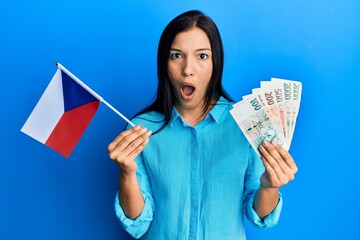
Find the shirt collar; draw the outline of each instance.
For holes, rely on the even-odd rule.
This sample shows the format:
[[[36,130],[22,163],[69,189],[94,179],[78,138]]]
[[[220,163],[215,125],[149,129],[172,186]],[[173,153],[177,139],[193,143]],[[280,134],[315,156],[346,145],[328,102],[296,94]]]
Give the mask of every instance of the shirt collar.
[[[221,119],[221,117],[223,113],[226,109],[229,109],[230,104],[231,106],[230,102],[223,97],[221,95],[215,105],[208,114],[205,118],[204,120],[206,120],[210,117],[218,124]],[[183,122],[184,124],[184,121],[181,116],[177,110],[175,106],[174,106],[172,110],[171,119],[170,117],[169,125],[172,126],[176,119],[180,118]]]
[[[172,126],[176,119],[179,118],[181,119],[181,117],[177,110],[176,109],[175,105],[174,107],[173,105],[171,117],[169,123],[170,126]]]
[[[216,123],[219,123],[223,114],[223,113],[225,110],[229,110],[230,102],[223,97],[221,96],[216,103],[216,104],[209,113],[209,115],[213,118]]]

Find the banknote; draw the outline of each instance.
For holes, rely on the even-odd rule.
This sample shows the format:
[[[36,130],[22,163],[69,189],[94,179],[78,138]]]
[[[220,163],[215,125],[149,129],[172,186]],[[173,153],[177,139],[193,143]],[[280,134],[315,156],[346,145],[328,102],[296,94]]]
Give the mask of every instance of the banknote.
[[[263,89],[267,92],[271,91],[272,95],[275,100],[275,108],[277,108],[279,113],[283,129],[283,132],[287,149],[289,146],[288,136],[287,133],[290,126],[288,126],[286,113],[285,102],[285,98],[282,85],[281,83],[276,83],[269,81],[261,81],[260,83],[261,89]]]
[[[229,111],[231,114],[258,156],[260,157],[260,153],[258,149],[264,140],[266,140],[270,142],[274,141],[281,145],[284,145],[284,140],[283,131],[281,130],[272,122],[267,110],[266,109],[259,98],[254,94],[254,95],[245,99],[238,103],[237,103],[236,107]]]
[[[296,122],[298,115],[300,107],[301,98],[302,90],[302,83],[300,82],[293,82],[293,102],[294,106],[293,111],[293,119],[292,132],[290,137],[290,141],[292,140],[295,128]]]
[[[285,136],[286,131],[285,114],[283,107],[283,106],[280,107],[276,99],[276,94],[274,90],[270,87],[264,87],[260,88],[252,89],[252,93],[258,97],[267,113],[267,115],[270,119],[271,122],[274,126],[281,134],[282,141],[284,142],[284,147],[287,148],[286,135]]]
[[[301,97],[302,89],[302,83],[298,81],[289,80],[276,78],[271,78],[271,82],[275,82],[280,83],[282,84],[285,97],[285,105],[287,117],[287,120],[289,125],[288,134],[287,138],[291,143],[294,132],[297,118],[300,106]]]
[[[302,82],[277,78],[271,78],[271,81],[260,81],[260,88],[253,88],[252,93],[242,97],[242,100],[234,104],[233,108],[230,112],[231,114],[258,156],[260,156],[259,147],[264,140],[271,142],[274,141],[283,146],[286,150],[290,149],[292,139],[300,106],[302,87]]]

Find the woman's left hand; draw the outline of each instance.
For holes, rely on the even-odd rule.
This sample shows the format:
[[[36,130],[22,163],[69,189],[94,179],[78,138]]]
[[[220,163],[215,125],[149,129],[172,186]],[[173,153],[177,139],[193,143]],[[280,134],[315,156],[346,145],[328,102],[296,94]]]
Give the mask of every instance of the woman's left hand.
[[[291,155],[283,147],[278,144],[274,142],[270,143],[264,140],[262,144],[259,148],[260,152],[261,152],[262,156],[261,158],[265,168],[265,171],[262,175],[260,180],[261,184],[261,187],[268,188],[278,188],[285,185],[294,179],[296,173],[298,169]]]

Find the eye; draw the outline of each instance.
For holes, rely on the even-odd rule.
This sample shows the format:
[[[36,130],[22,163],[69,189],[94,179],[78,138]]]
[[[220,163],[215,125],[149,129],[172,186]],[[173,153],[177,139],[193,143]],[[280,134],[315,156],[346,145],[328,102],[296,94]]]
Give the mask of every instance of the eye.
[[[198,56],[199,59],[204,60],[208,58],[208,55],[204,53],[200,53]]]
[[[173,59],[177,59],[182,57],[183,56],[179,53],[172,53],[171,55],[170,53],[170,58]]]

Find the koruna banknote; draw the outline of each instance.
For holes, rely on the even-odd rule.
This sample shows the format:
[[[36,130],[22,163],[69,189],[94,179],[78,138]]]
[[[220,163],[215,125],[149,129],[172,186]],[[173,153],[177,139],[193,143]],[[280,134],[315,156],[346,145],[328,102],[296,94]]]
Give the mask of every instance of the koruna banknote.
[[[302,82],[276,78],[272,78],[271,81],[260,81],[260,88],[253,89],[251,94],[244,96],[240,102],[233,104],[233,108],[230,112],[234,119],[257,154],[260,158],[260,153],[258,149],[262,142],[266,140],[270,142],[274,141],[281,145],[287,150],[289,150],[293,135],[300,106],[302,87]]]

